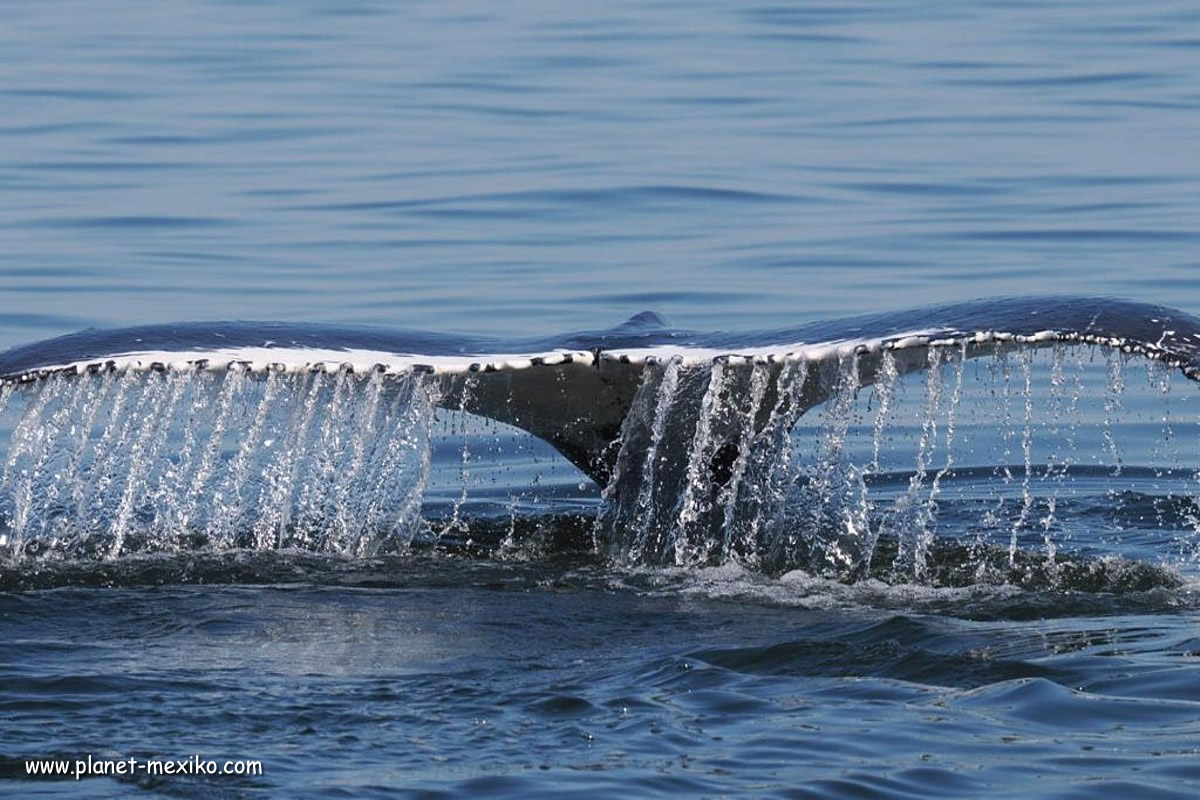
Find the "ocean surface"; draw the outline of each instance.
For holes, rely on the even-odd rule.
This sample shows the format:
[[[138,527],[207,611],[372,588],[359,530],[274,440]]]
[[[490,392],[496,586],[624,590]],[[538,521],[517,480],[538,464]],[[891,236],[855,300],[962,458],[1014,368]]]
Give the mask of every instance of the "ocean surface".
[[[628,508],[547,445],[507,425],[418,404],[413,387],[384,412],[365,382],[79,377],[5,395],[0,420],[0,797],[362,797],[1193,798],[1200,792],[1200,405],[1195,384],[1166,367],[1100,346],[1062,346],[975,359],[933,356],[923,372],[836,386],[773,446],[788,450],[784,473],[730,467],[752,497],[710,487],[729,518],[777,499],[770,537],[732,541],[725,526],[707,551],[659,550],[651,534],[704,498],[635,491]],[[223,319],[380,326],[509,339],[608,329],[647,309],[683,330],[757,330],[997,296],[1108,295],[1200,313],[1200,11],[1193,2],[655,3],[260,2],[45,2],[4,5],[0,41],[0,350],[92,327]],[[260,761],[262,774],[30,776],[30,761]],[[737,432],[760,406],[762,387],[748,412],[734,387],[699,414]],[[265,501],[284,476],[308,509],[288,528]],[[647,398],[675,398],[678,364],[647,370]],[[382,539],[334,535],[375,517],[402,520]],[[676,434],[642,402],[651,455]],[[703,452],[700,433],[675,445]]]

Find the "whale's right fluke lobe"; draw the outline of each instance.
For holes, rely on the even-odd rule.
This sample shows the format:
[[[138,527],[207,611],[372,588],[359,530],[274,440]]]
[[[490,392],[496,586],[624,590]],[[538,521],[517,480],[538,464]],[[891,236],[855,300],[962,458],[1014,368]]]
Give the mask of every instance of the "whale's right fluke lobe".
[[[1179,370],[1187,378],[1200,381],[1200,319],[1184,312],[1164,307],[1119,300],[1063,297],[1002,299],[944,306],[892,315],[876,315],[838,323],[844,332],[856,335],[824,349],[817,344],[818,357],[813,359],[828,368],[834,362],[854,358],[860,386],[873,383],[888,359],[888,369],[903,374],[927,369],[939,359],[988,357],[1018,349],[1036,349],[1066,345],[1088,345],[1143,357]],[[827,400],[835,387],[829,379],[814,382],[807,400],[814,405]]]
[[[602,354],[601,362],[643,366],[644,375],[620,436],[621,446],[604,451],[608,479],[601,529],[613,557],[638,563],[719,563],[727,558],[794,563],[794,554],[773,554],[771,549],[790,539],[777,529],[789,485],[790,431],[797,419],[812,407],[830,402],[848,405],[830,416],[847,422],[854,391],[880,381],[891,383],[901,374],[939,368],[949,362],[1059,346],[1090,346],[1136,355],[1176,368],[1193,381],[1200,377],[1200,320],[1180,311],[1124,301],[1054,298],[988,301],[827,322],[759,334],[715,334],[694,337],[685,347],[672,343],[653,348],[615,349]],[[817,548],[839,569],[859,566],[868,540],[858,535],[821,544],[809,535],[802,545]],[[842,520],[832,527],[868,528],[866,519]]]
[[[807,410],[830,399],[847,379],[847,370],[859,387],[872,384],[882,372],[908,373],[927,369],[944,358],[973,358],[991,356],[1017,348],[1032,349],[1071,344],[1094,346],[1142,356],[1178,369],[1191,380],[1200,379],[1200,318],[1166,307],[1102,298],[1052,297],[989,300],[828,321],[766,332],[699,334],[665,331],[656,342],[609,347],[598,354],[598,372],[624,370],[625,396],[630,396],[630,371],[675,360],[685,371],[698,366],[711,373],[711,365],[720,363],[723,377],[759,370],[762,398],[749,397],[759,409],[756,425],[759,431],[770,422],[771,412],[782,401],[792,422]],[[601,459],[604,474],[611,472],[611,462]],[[614,455],[611,447],[603,453],[610,460]],[[743,394],[753,388],[730,389]]]

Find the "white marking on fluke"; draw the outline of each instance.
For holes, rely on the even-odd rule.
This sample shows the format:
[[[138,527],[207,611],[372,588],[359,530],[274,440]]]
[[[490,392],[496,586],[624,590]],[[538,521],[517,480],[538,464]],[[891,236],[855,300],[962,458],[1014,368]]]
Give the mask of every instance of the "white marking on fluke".
[[[527,369],[537,365],[554,366],[576,362],[591,363],[595,355],[587,351],[556,351],[540,354],[483,354],[463,356],[439,356],[391,353],[382,351],[291,348],[243,347],[199,351],[192,354],[163,351],[139,351],[47,365],[15,375],[0,377],[0,383],[26,382],[55,374],[77,374],[89,371],[130,372],[172,371],[181,372],[197,370],[220,372],[234,369],[254,374],[280,373],[293,374],[317,372],[365,375],[375,372],[396,375],[418,371],[441,375],[456,375],[480,371],[507,371]]]

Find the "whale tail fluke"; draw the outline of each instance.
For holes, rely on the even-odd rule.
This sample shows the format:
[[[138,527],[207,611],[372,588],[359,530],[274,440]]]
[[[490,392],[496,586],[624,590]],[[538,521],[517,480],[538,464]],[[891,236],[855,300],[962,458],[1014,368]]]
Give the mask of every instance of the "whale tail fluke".
[[[614,558],[635,563],[718,563],[728,558],[784,562],[814,543],[779,531],[795,476],[788,471],[796,421],[816,405],[849,406],[860,388],[873,385],[885,395],[898,376],[964,361],[1052,347],[1083,346],[1138,355],[1178,370],[1193,381],[1200,377],[1200,319],[1173,309],[1118,300],[1083,298],[1028,298],[981,301],[745,333],[700,333],[669,328],[659,316],[645,311],[613,329],[526,340],[494,340],[406,331],[274,323],[192,323],[77,333],[0,353],[0,399],[28,388],[30,413],[56,431],[72,423],[87,429],[102,402],[121,403],[91,449],[67,450],[62,468],[89,473],[87,487],[46,507],[37,525],[54,527],[47,516],[96,515],[105,502],[115,505],[118,524],[128,529],[139,513],[135,488],[177,480],[184,495],[218,484],[250,479],[257,448],[334,448],[344,462],[280,454],[261,477],[261,497],[283,506],[256,524],[255,543],[280,543],[298,515],[327,520],[331,512],[347,529],[379,515],[368,496],[359,510],[347,509],[337,487],[311,498],[299,491],[302,469],[323,470],[329,488],[354,478],[385,492],[398,483],[420,487],[427,406],[459,409],[526,430],[549,443],[604,489],[597,531],[603,546]],[[21,489],[21,470],[44,471],[51,465],[49,434],[18,426],[16,451],[9,453],[1,481]],[[871,537],[841,537],[817,544],[828,560],[849,565],[859,563]],[[161,418],[213,403],[206,423],[220,434],[206,446],[199,431]],[[216,519],[225,531],[236,527],[237,509],[198,509],[184,502],[177,524]],[[130,449],[126,490],[110,488],[105,449],[119,445]],[[183,437],[181,462],[152,477],[148,466],[170,436]],[[19,490],[13,513],[18,528],[31,523],[30,502]],[[871,527],[846,507],[838,530]],[[118,428],[136,423],[146,428],[136,435]],[[218,450],[232,446],[235,454],[221,462]],[[142,380],[125,394],[116,383]],[[235,409],[253,393],[257,406]]]

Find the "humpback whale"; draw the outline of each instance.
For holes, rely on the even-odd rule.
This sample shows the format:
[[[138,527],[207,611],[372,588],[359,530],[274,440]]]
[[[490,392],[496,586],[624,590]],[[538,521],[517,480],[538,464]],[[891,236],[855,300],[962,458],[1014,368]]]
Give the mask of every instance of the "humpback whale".
[[[140,512],[138,492],[183,494],[164,522],[181,531],[197,526],[232,543],[240,508],[256,503],[275,509],[253,523],[255,547],[283,547],[305,513],[317,539],[372,540],[376,500],[347,501],[350,481],[364,481],[382,493],[395,453],[372,466],[361,432],[355,444],[313,421],[322,402],[335,406],[358,386],[379,396],[412,394],[418,383],[427,402],[513,425],[547,442],[603,489],[597,540],[618,559],[638,563],[716,563],[728,558],[788,562],[771,549],[796,546],[796,534],[780,535],[790,431],[805,412],[824,403],[846,402],[858,389],[947,363],[1049,347],[1079,345],[1139,355],[1200,381],[1200,319],[1176,309],[1112,298],[1030,297],[993,299],[831,320],[761,331],[701,332],[671,328],[654,313],[642,312],[617,327],[538,338],[492,338],[395,329],[274,322],[188,322],[80,332],[17,347],[0,354],[0,402],[28,388],[27,428],[17,431],[0,482],[12,495],[10,516],[19,541],[62,524],[64,491],[50,483],[48,499],[37,494],[53,459],[60,458],[67,473],[92,476],[71,497],[75,514],[89,526],[104,518],[111,534],[102,552],[119,555]],[[254,501],[241,496],[254,446],[268,447],[267,400],[227,463],[217,455],[230,424],[229,399],[247,381],[306,396],[290,406],[290,442],[301,449],[313,441],[338,448],[342,462],[318,458],[308,468],[324,488],[310,491],[301,485],[299,460],[278,443]],[[74,425],[89,433],[106,389],[52,392],[44,387],[86,385],[85,376],[125,376],[142,381],[134,399],[114,411],[104,435],[55,455],[54,432]],[[851,567],[874,547],[871,538],[838,535],[819,543],[826,560]],[[155,421],[155,416],[183,410],[187,391],[196,392],[189,408],[220,405],[211,415],[208,445],[186,424]],[[393,416],[386,425],[344,411],[342,421],[361,421],[385,435],[406,438],[414,453],[429,445],[406,432],[410,417]],[[226,388],[206,395],[181,383],[145,382],[154,376],[211,376]],[[187,452],[152,477],[154,459],[171,435],[180,437]],[[204,512],[192,497],[207,485],[214,509]],[[118,457],[126,458],[123,489],[112,478]],[[54,430],[44,436],[29,429],[47,418]],[[149,427],[136,437],[114,429],[138,424]]]
[[[1019,346],[1045,347],[1065,343],[1090,344],[1141,355],[1177,369],[1190,380],[1200,380],[1200,319],[1172,308],[1111,298],[1029,297],[986,300],[809,323],[775,330],[706,333],[668,328],[657,314],[645,311],[613,329],[527,339],[496,339],[395,329],[270,322],[195,322],[85,331],[14,348],[0,355],[0,386],[28,384],[49,378],[99,372],[240,371],[253,376],[317,372],[377,373],[386,378],[413,373],[433,375],[439,385],[438,403],[519,427],[546,441],[601,486],[611,478],[617,454],[612,446],[627,418],[647,366],[674,361],[683,367],[720,363],[728,370],[764,369],[766,382],[759,408],[777,406],[778,380],[789,365],[805,364],[804,379],[788,396],[791,419],[828,399],[838,386],[830,368],[853,358],[858,386],[870,385],[882,369],[885,355],[900,374],[928,368],[932,351],[950,351],[968,359]]]

